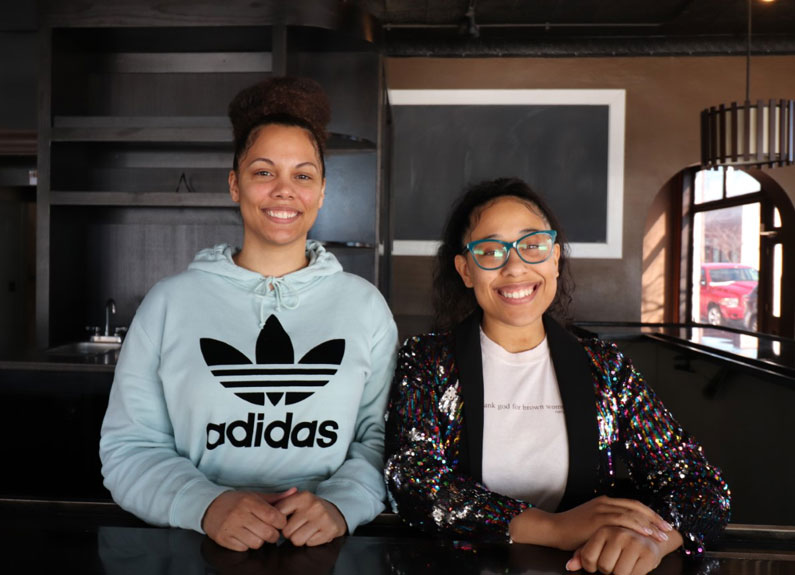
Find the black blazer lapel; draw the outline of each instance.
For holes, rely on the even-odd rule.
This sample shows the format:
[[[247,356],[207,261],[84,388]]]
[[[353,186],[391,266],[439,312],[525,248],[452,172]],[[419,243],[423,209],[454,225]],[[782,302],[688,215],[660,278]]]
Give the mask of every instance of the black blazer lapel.
[[[583,347],[575,337],[552,319],[544,316],[544,323],[551,355],[563,403],[568,438],[569,456],[569,469],[566,488],[558,510],[561,511],[572,508],[593,498],[598,485],[598,467],[599,463],[598,444],[599,439],[595,391],[590,360]]]
[[[464,423],[460,445],[459,466],[460,470],[478,482],[482,482],[482,453],[483,431],[483,378],[479,328],[482,314],[478,309],[453,329],[455,358],[462,394]]]

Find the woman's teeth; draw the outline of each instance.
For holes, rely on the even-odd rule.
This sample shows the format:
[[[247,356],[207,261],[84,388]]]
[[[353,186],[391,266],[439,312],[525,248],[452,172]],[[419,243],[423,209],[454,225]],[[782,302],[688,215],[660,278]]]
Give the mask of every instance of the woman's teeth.
[[[282,219],[289,219],[296,216],[298,212],[291,210],[266,210],[266,214],[272,217]]]
[[[532,294],[538,285],[534,285],[530,287],[518,290],[507,291],[499,290],[500,295],[507,298],[512,299],[518,299],[526,297]]]

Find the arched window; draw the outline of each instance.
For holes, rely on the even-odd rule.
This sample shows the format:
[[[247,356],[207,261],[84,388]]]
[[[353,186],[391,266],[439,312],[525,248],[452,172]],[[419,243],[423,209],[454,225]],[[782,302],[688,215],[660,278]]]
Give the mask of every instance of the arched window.
[[[786,237],[793,227],[782,225],[782,213],[790,220],[793,216],[793,208],[783,191],[766,173],[726,167],[692,172],[683,189],[683,225],[689,227],[688,257],[690,281],[686,305],[688,322],[707,323],[792,337],[793,325],[792,277],[794,270],[791,261],[785,276],[785,253],[790,260],[793,243]]]
[[[644,321],[667,321],[692,324],[708,324],[791,337],[795,334],[795,211],[786,193],[766,172],[725,167],[708,170],[690,168],[682,171],[668,182],[656,199],[647,222],[644,244]]]

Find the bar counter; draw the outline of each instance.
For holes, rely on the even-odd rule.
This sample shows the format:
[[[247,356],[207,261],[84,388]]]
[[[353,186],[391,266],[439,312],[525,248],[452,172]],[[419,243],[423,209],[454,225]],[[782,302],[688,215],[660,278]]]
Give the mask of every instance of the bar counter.
[[[621,322],[576,322],[573,327],[575,332],[585,336],[594,336],[611,341],[618,341],[630,339],[648,339],[676,347],[683,351],[698,356],[714,359],[734,369],[743,369],[761,376],[765,376],[790,387],[795,387],[795,340],[761,333],[754,333],[729,327],[721,327],[698,324],[664,324]]]
[[[485,575],[501,573],[567,575],[564,566],[571,553],[530,545],[452,541],[425,536],[399,524],[394,516],[384,515],[352,536],[341,538],[327,545],[313,548],[299,548],[285,542],[242,553],[226,550],[199,533],[178,529],[149,527],[112,504],[0,500],[0,547],[4,573],[52,573],[169,575],[216,573],[223,574],[336,575],[426,574],[449,573]],[[795,575],[795,550],[792,529],[769,533],[757,528],[755,537],[730,536],[705,557],[696,559],[686,558],[678,552],[668,555],[654,572],[663,575]]]

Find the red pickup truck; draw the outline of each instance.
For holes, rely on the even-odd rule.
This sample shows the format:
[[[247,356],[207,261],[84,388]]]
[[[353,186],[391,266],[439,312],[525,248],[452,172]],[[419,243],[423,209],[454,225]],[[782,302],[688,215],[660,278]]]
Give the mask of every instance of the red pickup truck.
[[[701,268],[700,293],[700,316],[701,320],[713,325],[736,325],[741,327],[746,313],[746,296],[758,285],[758,271],[750,266],[734,263],[704,263]]]

